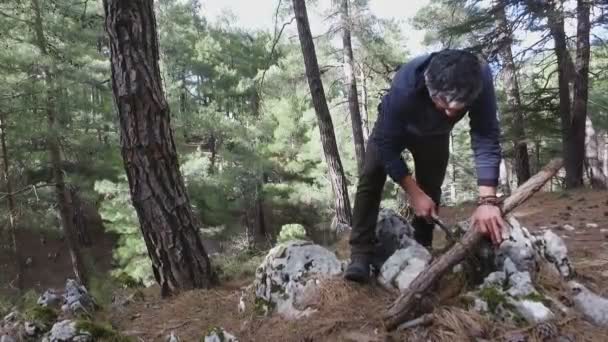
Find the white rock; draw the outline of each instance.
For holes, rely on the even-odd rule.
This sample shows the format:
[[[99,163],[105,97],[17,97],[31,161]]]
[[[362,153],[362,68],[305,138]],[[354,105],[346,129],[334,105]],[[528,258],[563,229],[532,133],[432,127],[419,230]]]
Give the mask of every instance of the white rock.
[[[595,229],[599,227],[599,225],[595,223],[587,223],[586,226],[586,228],[593,229]]]
[[[36,326],[33,322],[25,322],[24,326],[24,330],[26,335],[31,337],[36,335],[38,330]]]
[[[276,306],[277,310],[283,317],[292,319],[308,315],[315,312],[307,307],[317,293],[318,287],[318,281],[326,277],[333,277],[341,274],[343,265],[332,252],[318,245],[303,241],[291,241],[285,244],[278,245],[269,252],[262,264],[256,271],[256,278],[254,282],[256,297],[266,302]]]
[[[16,342],[16,340],[12,337],[7,335],[3,335],[1,336],[0,337],[0,342]]]
[[[596,325],[604,327],[608,327],[608,299],[602,297],[592,292],[581,284],[571,280],[568,285],[572,293],[575,307],[578,311],[582,312],[586,319],[587,319]]]
[[[608,229],[604,228],[599,230],[601,231],[599,232],[604,233],[608,233]]]
[[[65,320],[54,324],[50,332],[46,338],[50,342],[62,342],[66,341],[83,342],[87,342],[92,341],[92,337],[88,332],[80,331],[76,328],[76,322],[69,320]]]
[[[481,299],[476,297],[474,300],[474,303],[473,310],[480,313],[484,313],[489,311],[488,303]]]
[[[534,293],[537,293],[532,282],[529,272],[515,272],[517,273],[510,274],[508,278],[509,287],[507,291],[508,294],[513,297],[524,297]]]
[[[62,302],[64,300],[61,294],[57,293],[54,291],[50,290],[46,290],[39,298],[37,301],[37,304],[46,307],[51,306],[51,307],[55,306],[59,306]]]
[[[77,281],[73,279],[67,279],[64,296],[64,304],[62,307],[63,312],[68,311],[72,313],[84,312],[90,314],[94,310],[96,305],[94,299],[90,296],[88,292],[84,286],[79,285]]]
[[[6,315],[3,319],[3,325],[5,325],[16,322],[18,319],[19,313],[15,311],[13,311]]]
[[[172,331],[170,335],[166,337],[165,341],[168,342],[181,342],[180,338]]]
[[[555,317],[553,313],[542,303],[530,300],[522,300],[515,302],[515,307],[519,314],[522,315],[527,322],[535,324],[548,321]]]
[[[220,328],[216,328],[206,336],[204,338],[204,342],[238,342],[238,339],[233,335]]]
[[[573,270],[568,255],[568,251],[565,243],[560,237],[551,231],[546,231],[541,237],[537,239],[537,245],[545,259],[554,265],[561,276],[567,279],[573,275]]]
[[[513,217],[509,217],[508,221],[510,229],[508,231],[508,238],[503,241],[496,254],[496,263],[500,269],[507,258],[510,259],[517,269],[519,271],[525,271],[535,273],[538,268],[538,260],[536,251],[534,247],[534,238],[525,227],[522,227],[518,221]]]
[[[572,225],[568,224],[566,224],[562,226],[563,229],[569,231],[575,231],[575,229]]]
[[[382,266],[379,278],[380,283],[389,288],[397,288],[401,291],[406,290],[414,279],[427,267],[432,257],[427,249],[415,242],[412,245],[404,249],[400,249],[393,254]]]

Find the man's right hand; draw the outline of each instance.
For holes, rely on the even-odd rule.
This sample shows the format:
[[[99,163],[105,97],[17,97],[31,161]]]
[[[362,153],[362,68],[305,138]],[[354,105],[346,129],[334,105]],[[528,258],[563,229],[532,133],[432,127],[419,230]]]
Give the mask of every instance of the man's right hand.
[[[436,215],[437,210],[437,206],[435,202],[422,190],[411,176],[406,176],[401,185],[407,193],[409,197],[411,206],[413,207],[416,216],[424,218],[429,219]]]

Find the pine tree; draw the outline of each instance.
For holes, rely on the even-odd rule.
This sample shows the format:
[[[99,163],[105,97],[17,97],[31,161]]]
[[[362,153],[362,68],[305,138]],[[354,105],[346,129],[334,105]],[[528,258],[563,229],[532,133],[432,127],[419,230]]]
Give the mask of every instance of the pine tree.
[[[166,296],[184,290],[196,288],[206,288],[211,285],[213,276],[210,263],[198,233],[189,199],[179,167],[175,144],[170,124],[170,111],[162,87],[159,64],[159,54],[153,0],[122,1],[118,0],[104,0],[104,8],[111,52],[112,85],[120,121],[122,152],[130,188],[133,205],[136,209],[152,265],[155,278],[161,287],[161,295]]]

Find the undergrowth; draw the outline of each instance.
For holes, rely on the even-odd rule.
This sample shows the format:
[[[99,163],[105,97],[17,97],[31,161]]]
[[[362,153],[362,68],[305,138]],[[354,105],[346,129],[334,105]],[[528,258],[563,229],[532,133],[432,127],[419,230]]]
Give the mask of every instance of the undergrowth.
[[[266,254],[264,251],[248,250],[231,255],[220,255],[213,257],[212,262],[216,268],[221,281],[225,281],[245,279],[253,277],[257,269],[263,261]]]

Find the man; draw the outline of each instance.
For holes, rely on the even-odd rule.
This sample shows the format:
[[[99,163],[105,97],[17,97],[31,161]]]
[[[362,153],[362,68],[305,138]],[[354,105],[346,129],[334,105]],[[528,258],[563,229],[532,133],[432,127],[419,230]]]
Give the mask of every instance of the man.
[[[345,279],[360,282],[367,282],[376,254],[375,228],[383,189],[387,175],[405,190],[415,213],[413,223],[415,240],[427,248],[431,248],[434,225],[431,220],[437,213],[441,195],[441,188],[449,159],[449,134],[454,125],[468,112],[470,119],[470,132],[475,159],[479,192],[478,206],[472,216],[473,226],[486,234],[495,245],[501,242],[501,230],[504,226],[496,196],[501,156],[499,140],[500,133],[496,111],[497,107],[491,71],[488,65],[469,52],[449,49],[415,58],[400,68],[394,77],[390,89],[380,102],[378,119],[368,142],[363,171],[359,180],[354,207],[353,228],[350,239],[351,249],[351,261],[345,273]],[[413,156],[415,167],[415,180],[400,154],[407,148]]]

